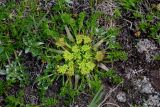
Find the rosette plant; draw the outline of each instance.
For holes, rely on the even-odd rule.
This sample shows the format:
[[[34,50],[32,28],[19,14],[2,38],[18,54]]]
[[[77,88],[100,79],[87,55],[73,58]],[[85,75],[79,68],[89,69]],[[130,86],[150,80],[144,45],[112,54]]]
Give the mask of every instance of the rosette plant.
[[[104,57],[104,52],[102,51],[97,51],[97,45],[93,45],[92,43],[92,39],[88,36],[84,35],[77,35],[75,39],[67,39],[72,43],[66,42],[68,41],[63,38],[60,38],[56,43],[57,47],[61,47],[63,49],[62,58],[63,56],[62,60],[65,62],[61,65],[58,65],[57,68],[58,73],[68,75],[66,76],[82,75],[86,75],[93,71],[97,64],[95,63],[102,61]]]
[[[92,36],[84,35],[86,34],[81,34],[75,35],[75,37],[71,35],[71,32],[70,32],[68,27],[66,25],[65,28],[67,35],[58,39],[55,43],[55,44],[59,50],[55,51],[59,53],[57,56],[58,57],[59,65],[56,66],[57,73],[64,75],[68,77],[68,79],[71,79],[72,77],[76,77],[76,83],[78,83],[79,78],[81,78],[81,76],[87,77],[90,74],[97,68],[99,64],[98,63],[102,62],[105,57],[105,51],[103,50],[99,50],[98,47],[103,43],[104,39],[103,39],[96,43],[93,42]],[[75,85],[77,86],[77,84]]]

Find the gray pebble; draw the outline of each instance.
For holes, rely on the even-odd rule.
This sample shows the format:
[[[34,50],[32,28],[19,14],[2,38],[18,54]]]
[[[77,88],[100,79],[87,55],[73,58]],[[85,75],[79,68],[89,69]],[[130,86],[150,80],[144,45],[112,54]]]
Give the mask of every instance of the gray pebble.
[[[118,101],[121,102],[126,102],[126,93],[122,92],[119,92],[117,96],[116,96]]]

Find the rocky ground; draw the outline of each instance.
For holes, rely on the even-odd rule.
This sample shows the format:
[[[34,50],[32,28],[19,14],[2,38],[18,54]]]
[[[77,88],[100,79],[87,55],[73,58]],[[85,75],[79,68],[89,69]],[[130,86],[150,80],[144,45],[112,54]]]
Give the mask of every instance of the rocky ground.
[[[113,26],[120,26],[122,29],[120,33],[120,35],[117,40],[119,41],[128,55],[128,60],[123,62],[115,62],[114,66],[119,74],[124,78],[124,83],[117,86],[114,86],[110,84],[107,80],[108,79],[104,80],[105,89],[105,93],[104,98],[102,102],[99,106],[100,107],[156,107],[160,107],[160,61],[157,61],[153,60],[153,56],[160,54],[160,44],[149,38],[145,37],[138,37],[138,38],[133,34],[133,30],[128,27],[130,23],[129,23],[121,18],[121,19],[114,21],[116,20],[112,20],[109,22],[103,22],[103,26],[107,28]],[[25,66],[31,67],[30,70],[34,72],[30,72],[32,76],[31,80],[32,79],[36,76],[40,74],[42,72],[36,72],[38,71],[42,71],[39,69],[43,69],[44,65],[30,54],[24,54],[25,64]],[[97,5],[97,7],[96,8],[101,11],[105,13],[106,15],[113,16],[113,11],[116,7],[117,9],[117,4],[111,0],[107,0]],[[31,85],[27,87],[25,92],[26,94],[26,102],[29,102],[33,104],[37,104],[38,102],[38,95],[36,95],[36,84],[32,83]],[[88,107],[85,105],[88,105],[91,99],[89,98],[91,97],[86,94],[81,94],[77,99],[74,104],[71,104],[70,107]],[[46,3],[42,0],[39,5],[45,9],[47,9],[53,5],[54,5],[54,0],[49,1],[51,2]],[[58,92],[58,83],[54,83],[56,84],[51,87],[50,86],[49,94],[47,95],[54,96],[53,89],[55,93],[57,90]],[[83,9],[87,12],[87,0],[86,1],[86,3],[85,3],[78,8],[79,9]],[[0,5],[5,5],[6,0],[0,0]],[[149,2],[160,2],[159,0],[152,0]],[[14,89],[13,87],[13,91],[11,90],[12,95],[16,89]],[[73,5],[77,5],[78,6],[80,4],[74,4],[70,3]],[[1,101],[4,98],[0,98],[0,103]],[[58,106],[61,107],[63,106]]]
[[[116,21],[111,21],[111,23],[103,23],[103,25],[107,28],[110,26],[118,26],[122,27],[121,33],[119,37],[118,36],[118,40],[126,51],[128,55],[128,60],[124,62],[118,62],[114,64],[115,69],[116,68],[120,75],[124,77],[125,79],[123,84],[115,87],[110,85],[107,80],[105,81],[104,82],[106,90],[106,94],[104,98],[103,103],[98,106],[101,107],[152,107],[160,107],[160,83],[159,85],[160,79],[160,61],[157,61],[153,60],[153,56],[160,54],[160,45],[156,42],[153,40],[144,36],[138,38],[134,35],[133,31],[134,30],[129,28],[130,24],[129,22],[124,20],[123,18],[128,16],[123,16],[120,20]],[[97,6],[97,10],[98,9],[103,12],[108,16],[112,16],[113,11],[117,6],[117,4],[111,0],[106,0]],[[154,1],[148,1],[151,3],[159,3],[160,1],[152,0]],[[78,105],[76,107],[85,107],[85,105],[81,105],[85,102],[80,102],[82,103],[78,106]]]

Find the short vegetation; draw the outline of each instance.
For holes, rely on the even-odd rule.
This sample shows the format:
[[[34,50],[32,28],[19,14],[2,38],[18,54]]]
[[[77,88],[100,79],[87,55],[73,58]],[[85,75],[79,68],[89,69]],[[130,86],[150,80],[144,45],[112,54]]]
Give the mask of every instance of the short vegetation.
[[[53,3],[51,7],[46,7],[37,3],[37,0],[24,0],[17,2],[13,0],[5,4],[0,6],[0,80],[0,96],[5,97],[1,104],[6,107],[15,107],[19,106],[32,107],[46,107],[65,104],[67,106],[73,103],[76,99],[79,96],[83,93],[88,93],[92,98],[102,90],[103,84],[103,79],[108,78],[114,86],[123,82],[123,79],[114,68],[113,64],[118,61],[123,61],[127,60],[127,54],[123,49],[121,45],[117,40],[117,38],[121,29],[117,27],[111,27],[107,29],[100,25],[99,21],[101,17],[105,17],[104,14],[94,9],[95,2],[91,0],[89,10],[90,12],[81,10],[76,12],[75,13],[71,5],[72,0],[58,0]],[[135,7],[139,1],[135,0],[131,0],[127,1],[123,0],[119,3],[125,10],[133,12],[134,18],[140,19],[137,28],[137,30],[142,33],[147,33],[149,37],[153,38],[159,43],[160,39],[158,34],[160,23],[156,22],[152,24],[153,19],[157,16],[158,17],[159,13],[155,12],[144,15],[138,12]],[[29,102],[25,100],[25,91],[27,87],[32,87],[33,90],[36,90],[36,94],[39,99],[38,103]],[[53,95],[46,95],[52,86],[57,88]],[[31,66],[27,63],[31,63],[26,58],[33,59]],[[16,93],[9,91],[17,87]],[[154,18],[152,14],[156,14]],[[54,85],[58,83],[58,87]],[[150,33],[147,32],[149,28]],[[109,64],[109,67],[105,66]]]

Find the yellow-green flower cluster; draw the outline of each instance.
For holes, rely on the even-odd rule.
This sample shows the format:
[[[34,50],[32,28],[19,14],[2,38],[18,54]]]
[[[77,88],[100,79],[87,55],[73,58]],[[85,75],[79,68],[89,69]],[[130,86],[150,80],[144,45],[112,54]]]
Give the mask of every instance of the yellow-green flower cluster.
[[[57,68],[58,73],[65,74],[69,76],[72,76],[76,74],[80,74],[84,75],[88,74],[94,70],[95,66],[96,66],[95,61],[101,61],[102,59],[101,55],[103,56],[101,52],[102,51],[98,51],[97,53],[93,50],[90,37],[82,35],[77,35],[75,42],[68,47],[70,48],[65,48],[63,55],[63,57],[65,61],[63,65],[58,65]],[[64,39],[60,38],[60,40],[56,43],[58,47],[65,46],[66,42],[65,44]],[[63,48],[64,50],[64,47]],[[101,59],[98,59],[99,58]]]

